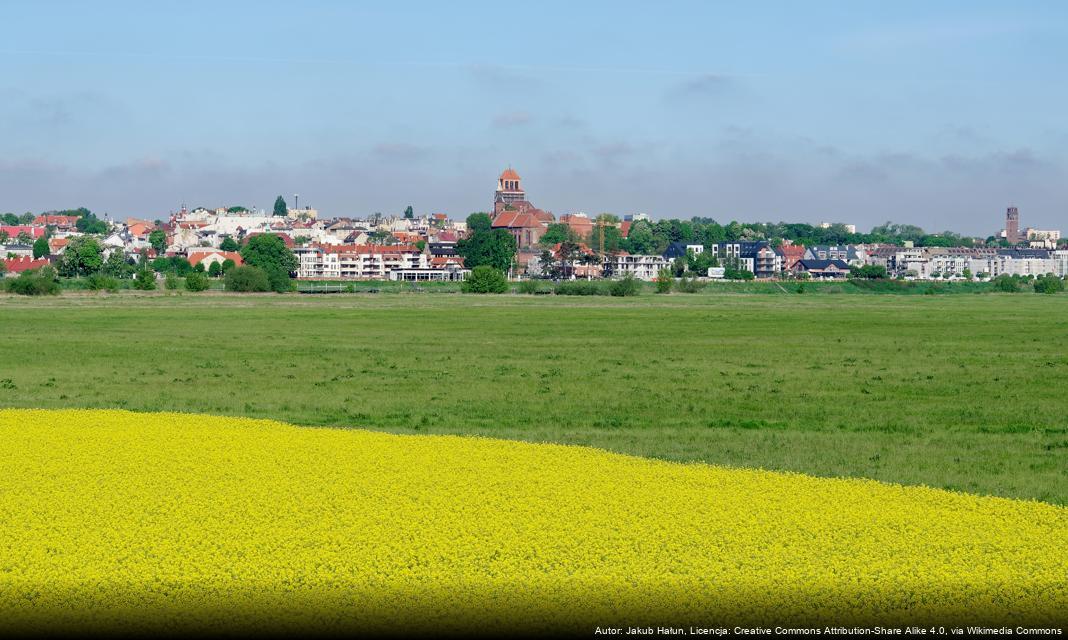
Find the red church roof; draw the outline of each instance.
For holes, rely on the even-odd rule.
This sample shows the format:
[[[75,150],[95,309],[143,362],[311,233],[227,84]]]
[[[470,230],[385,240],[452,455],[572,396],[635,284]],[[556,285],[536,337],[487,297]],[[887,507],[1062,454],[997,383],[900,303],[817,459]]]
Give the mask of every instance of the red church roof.
[[[510,167],[501,174],[500,179],[503,180],[520,180],[519,174]]]

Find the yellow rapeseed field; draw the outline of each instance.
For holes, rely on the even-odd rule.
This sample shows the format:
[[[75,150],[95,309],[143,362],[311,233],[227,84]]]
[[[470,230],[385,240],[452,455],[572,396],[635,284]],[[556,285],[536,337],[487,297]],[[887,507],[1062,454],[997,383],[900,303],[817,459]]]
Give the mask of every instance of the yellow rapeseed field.
[[[305,428],[267,421],[191,415],[92,411],[0,410],[0,629],[125,628],[332,629],[567,629],[587,633],[596,625],[732,625],[747,623],[1058,623],[1068,608],[1068,509],[1044,504],[861,481],[666,463],[583,448],[444,436],[399,436],[371,432]]]

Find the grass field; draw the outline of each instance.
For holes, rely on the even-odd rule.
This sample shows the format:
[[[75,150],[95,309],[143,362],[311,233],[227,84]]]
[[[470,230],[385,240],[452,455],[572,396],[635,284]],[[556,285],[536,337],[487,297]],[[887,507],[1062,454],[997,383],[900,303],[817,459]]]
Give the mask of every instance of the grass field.
[[[852,476],[1067,504],[1068,484],[1068,296],[1004,295],[910,296],[703,295],[641,296],[636,299],[435,295],[252,296],[200,295],[68,295],[54,299],[0,298],[0,332],[5,337],[0,369],[0,407],[81,407],[193,412],[271,418],[302,424],[361,427],[403,433],[456,433],[589,445],[619,452],[676,460],[797,471],[823,476]]]

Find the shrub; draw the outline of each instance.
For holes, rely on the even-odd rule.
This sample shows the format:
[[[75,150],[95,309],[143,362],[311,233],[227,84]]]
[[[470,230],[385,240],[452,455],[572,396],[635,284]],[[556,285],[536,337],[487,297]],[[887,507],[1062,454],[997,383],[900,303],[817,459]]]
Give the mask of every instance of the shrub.
[[[225,286],[227,291],[244,292],[263,292],[271,290],[270,285],[266,272],[257,267],[251,266],[243,266],[233,268],[226,273],[225,280]]]
[[[517,287],[517,292],[519,293],[532,295],[545,293],[549,292],[549,286],[543,281],[539,280],[529,279],[520,282]]]
[[[55,271],[49,265],[40,269],[25,271],[16,278],[6,280],[6,289],[11,293],[28,296],[51,295],[58,295],[62,289],[56,280]]]
[[[554,291],[555,295],[606,295],[607,292],[599,283],[591,281],[563,281],[556,285]]]
[[[219,262],[212,262],[212,263],[208,270],[208,276],[215,278],[219,277],[222,273],[222,268]]]
[[[474,268],[469,276],[461,285],[461,291],[465,293],[490,294],[500,294],[508,291],[508,284],[504,273],[494,267],[487,265],[481,265]]]
[[[1065,289],[1064,282],[1061,278],[1051,275],[1041,276],[1034,281],[1033,288],[1036,293],[1051,294],[1062,292]]]
[[[613,282],[610,287],[610,294],[617,297],[634,296],[639,294],[641,286],[640,282],[630,274]]]
[[[1014,293],[1020,291],[1020,283],[1018,278],[1004,274],[997,277],[993,280],[993,289],[996,291]]]
[[[105,290],[115,292],[121,287],[117,278],[97,273],[89,276],[85,279],[86,288],[93,291]]]
[[[137,290],[155,290],[156,288],[155,272],[151,268],[143,267],[136,273],[134,280],[134,285]]]
[[[683,277],[676,284],[678,291],[685,293],[696,293],[704,289],[707,285],[707,283],[699,280],[695,277],[688,278]]]
[[[656,279],[656,292],[661,294],[668,293],[671,291],[673,283],[673,275],[670,269],[665,268],[659,270]]]
[[[168,272],[165,277],[164,285],[167,290],[177,290],[179,287],[179,281],[177,275],[173,272]]]
[[[187,290],[194,292],[198,292],[206,290],[209,288],[210,284],[208,277],[202,272],[194,271],[185,279],[185,286]]]

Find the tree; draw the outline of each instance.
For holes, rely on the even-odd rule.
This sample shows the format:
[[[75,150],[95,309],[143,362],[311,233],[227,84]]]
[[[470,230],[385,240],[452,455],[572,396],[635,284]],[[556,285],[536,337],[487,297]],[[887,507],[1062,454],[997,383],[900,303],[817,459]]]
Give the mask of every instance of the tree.
[[[1051,274],[1040,276],[1033,282],[1033,288],[1036,293],[1051,294],[1062,292],[1065,288],[1064,281],[1060,278]]]
[[[167,242],[166,233],[160,229],[156,229],[151,232],[148,237],[150,245],[155,249],[157,255],[162,255],[165,251]]]
[[[270,283],[271,290],[278,292],[285,292],[290,290],[290,273],[296,271],[299,265],[298,260],[291,250],[287,248],[284,241],[280,236],[273,234],[263,234],[252,237],[241,251],[242,258],[247,265],[260,268],[265,272]]]
[[[6,263],[2,260],[0,260],[0,277],[1,277],[6,273],[7,269]]]
[[[567,242],[576,242],[580,239],[578,235],[569,225],[562,223],[549,224],[545,232],[539,240],[541,246],[548,247]]]
[[[5,230],[0,230],[0,244],[6,244],[10,238],[9,233]]]
[[[224,274],[228,272],[236,266],[236,262],[234,260],[227,258],[222,262],[221,269],[222,273]]]
[[[288,209],[287,204],[284,198],[280,194],[276,199],[274,204],[273,211],[273,215],[278,216],[286,216],[288,213]]]
[[[413,207],[410,205],[405,208],[403,215],[405,219],[414,219],[414,212]]]
[[[239,251],[240,247],[238,243],[231,237],[227,236],[227,237],[223,239],[220,245],[220,250],[225,251]]]
[[[89,236],[76,236],[71,238],[59,261],[58,268],[59,274],[64,277],[72,277],[87,276],[100,270],[103,265],[102,249],[96,238]]]
[[[241,266],[230,270],[226,273],[225,286],[227,291],[242,292],[264,292],[272,290],[267,274],[264,270],[254,266]]]
[[[105,275],[116,278],[125,278],[129,277],[133,270],[132,265],[128,264],[121,249],[113,249],[102,267],[101,272]]]
[[[143,264],[136,274],[134,280],[134,286],[140,290],[156,290],[156,281],[155,272],[145,264]]]
[[[504,229],[492,229],[488,214],[478,213],[468,217],[468,236],[457,242],[456,250],[458,254],[464,257],[466,268],[473,269],[478,266],[488,265],[506,273],[511,267],[517,248],[517,243],[511,233]]]
[[[83,207],[76,210],[59,212],[54,215],[77,215],[79,218],[76,223],[77,230],[83,233],[92,234],[103,234],[108,232],[109,226],[105,221],[101,220],[89,210]]]
[[[245,213],[249,211],[248,209],[242,206],[232,206],[227,209],[227,213]]]
[[[208,275],[213,278],[218,278],[222,274],[222,270],[221,266],[219,262],[212,262],[208,270]]]
[[[186,289],[192,292],[200,292],[208,289],[210,285],[209,281],[206,275],[200,272],[195,272],[186,277],[185,284]],[[212,264],[217,266],[217,262]]]
[[[627,237],[624,242],[625,247],[629,253],[640,255],[650,255],[656,252],[658,247],[656,239],[654,236],[652,227],[646,220],[640,220],[633,223]]]
[[[492,228],[492,220],[488,213],[478,212],[470,215],[466,218],[467,233],[470,235],[482,231],[490,231]]]
[[[885,266],[870,264],[859,267],[852,267],[850,270],[850,277],[861,279],[886,279],[889,277]]]
[[[674,280],[673,274],[671,270],[667,268],[659,269],[656,279],[656,292],[662,294],[671,292]]]
[[[50,255],[50,248],[46,237],[42,236],[33,242],[33,257],[36,259]]]
[[[167,273],[164,281],[164,285],[167,290],[177,290],[179,287],[179,280],[176,274],[172,271]]]
[[[494,294],[505,293],[508,289],[507,280],[503,272],[489,265],[481,265],[474,268],[471,273],[461,285],[461,290],[465,293]]]
[[[25,231],[22,231],[18,233],[16,240],[18,244],[25,245],[29,245],[33,243],[33,238],[31,234]]]

